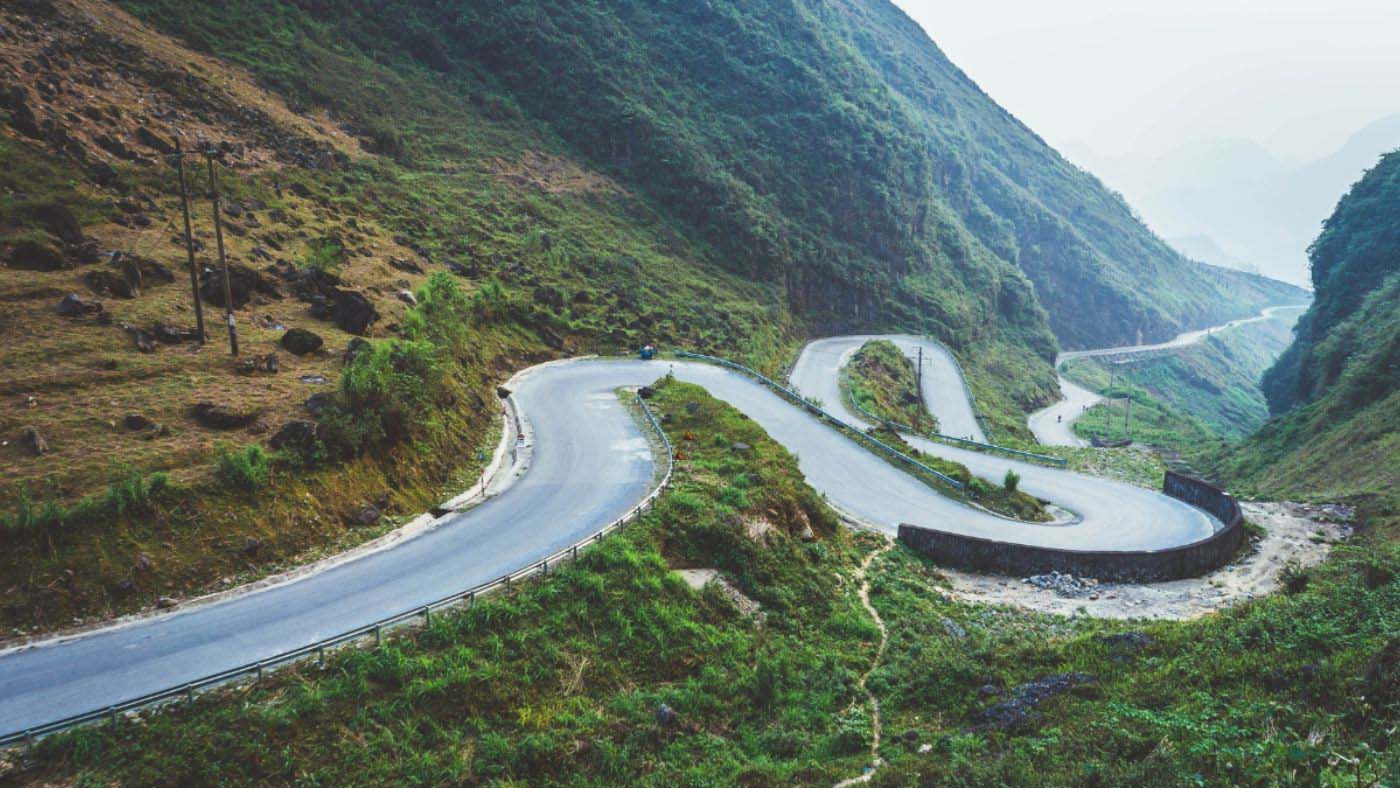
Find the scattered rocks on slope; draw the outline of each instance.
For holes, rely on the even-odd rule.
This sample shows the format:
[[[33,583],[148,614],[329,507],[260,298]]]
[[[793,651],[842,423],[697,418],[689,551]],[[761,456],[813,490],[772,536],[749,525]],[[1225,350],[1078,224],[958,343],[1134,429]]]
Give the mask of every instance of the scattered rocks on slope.
[[[658,724],[664,727],[668,727],[674,725],[678,719],[677,713],[665,703],[661,703],[656,707],[655,716]]]
[[[320,349],[324,343],[321,336],[308,330],[300,328],[291,328],[280,338],[280,343],[283,347],[294,355],[301,356],[313,353]]]
[[[69,267],[65,256],[49,244],[28,240],[17,243],[12,249],[7,262],[8,267],[31,271],[48,272],[62,270]]]
[[[411,260],[395,257],[389,257],[388,264],[392,267],[398,270],[410,273],[423,274],[424,270],[421,266]]]
[[[29,97],[28,90],[18,85],[9,85],[0,90],[0,105],[9,111],[10,119],[10,124],[18,133],[36,140],[42,140],[44,136],[38,122],[29,103]]]
[[[45,454],[49,451],[49,447],[46,441],[36,427],[30,426],[26,426],[23,432],[23,444],[30,452],[36,456],[40,456]]]
[[[1064,673],[1050,676],[1040,680],[1024,684],[1014,689],[1010,698],[986,708],[978,713],[979,723],[973,730],[1005,730],[1026,721],[1043,701],[1064,693],[1078,686],[1092,682],[1094,678],[1084,673]]]
[[[303,404],[304,408],[313,415],[319,417],[333,404],[334,398],[332,394],[325,392],[319,392],[308,397]]]
[[[243,412],[227,406],[213,403],[201,402],[190,406],[190,415],[197,423],[210,428],[224,430],[240,429],[251,425],[257,418],[259,414],[255,412]]]
[[[61,300],[56,309],[58,314],[69,317],[80,317],[86,315],[93,315],[101,313],[103,309],[101,302],[93,300],[87,300],[74,293],[70,293]]]
[[[363,334],[371,324],[379,319],[379,315],[370,300],[360,293],[349,291],[341,291],[337,294],[334,306],[334,320],[341,329],[351,334]]]
[[[241,362],[238,368],[241,373],[245,374],[268,373],[277,373],[280,368],[280,359],[274,352],[269,354],[253,356]]]
[[[358,508],[354,516],[355,523],[363,527],[372,525],[379,521],[381,514],[380,510],[375,506],[370,504],[366,504]]]
[[[941,618],[941,624],[946,634],[957,639],[965,639],[968,635],[967,630],[958,623],[950,618],[945,616]]]
[[[302,453],[306,453],[314,447],[319,438],[319,429],[317,423],[307,420],[293,420],[285,423],[269,441],[269,446],[275,450],[284,448]]]
[[[155,339],[163,344],[173,345],[199,341],[200,337],[197,328],[178,328],[159,321],[150,330]]]
[[[142,414],[132,413],[126,415],[123,419],[122,423],[124,428],[131,431],[141,431],[151,429],[155,426],[155,422]]]
[[[418,302],[416,297],[410,290],[399,290],[396,294],[398,300],[411,307],[417,306]]]
[[[1025,578],[1022,582],[1046,590],[1052,591],[1061,597],[1070,598],[1086,598],[1097,599],[1102,588],[1097,579],[1089,578],[1080,578],[1070,574],[1053,571],[1047,574],[1035,575]]]

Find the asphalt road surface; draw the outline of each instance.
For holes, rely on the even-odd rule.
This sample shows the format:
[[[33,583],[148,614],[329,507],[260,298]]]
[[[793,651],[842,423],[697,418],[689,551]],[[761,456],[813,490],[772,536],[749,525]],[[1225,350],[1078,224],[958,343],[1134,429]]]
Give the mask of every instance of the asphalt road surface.
[[[1059,382],[1063,399],[1029,416],[1028,426],[1040,444],[1083,447],[1090,444],[1075,434],[1072,425],[1088,408],[1104,400],[1101,396],[1059,376]],[[1232,321],[1219,326],[1183,333],[1171,340],[1161,343],[1062,352],[1055,360],[1056,371],[1068,360],[1085,357],[1130,355],[1135,353],[1154,352],[1183,347],[1198,343],[1212,334],[1242,325],[1269,319],[1280,311],[1297,311],[1300,315],[1307,305],[1267,307],[1257,316]]]
[[[1155,549],[1197,541],[1221,525],[1200,510],[1144,489],[913,439],[919,449],[965,462],[974,472],[999,482],[1008,467],[1022,473],[1022,488],[1080,514],[1082,521],[1068,526],[1033,526],[1014,522],[945,498],[744,375],[707,364],[675,361],[582,360],[538,367],[518,378],[514,396],[533,442],[530,463],[513,485],[477,508],[451,516],[424,534],[291,582],[68,639],[0,654],[0,736],[111,705],[323,639],[507,574],[586,537],[633,506],[652,486],[656,466],[645,434],[616,396],[616,387],[651,383],[669,370],[745,412],[796,455],[807,480],[835,506],[877,528],[894,533],[901,521],[1027,544],[1111,550]],[[841,411],[840,396],[831,392],[843,356],[816,342],[794,370],[795,384]],[[935,367],[925,385],[932,411],[951,426],[972,413],[960,385]],[[928,344],[925,359],[940,357],[942,348]]]

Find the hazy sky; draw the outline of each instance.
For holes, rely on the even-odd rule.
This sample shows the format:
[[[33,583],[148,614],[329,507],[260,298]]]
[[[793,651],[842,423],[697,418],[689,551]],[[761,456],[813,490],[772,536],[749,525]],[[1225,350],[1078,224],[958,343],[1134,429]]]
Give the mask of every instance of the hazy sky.
[[[893,0],[928,31],[935,42],[992,97],[1069,156],[1087,148],[1099,156],[1160,153],[1200,138],[1239,137],[1251,138],[1286,158],[1303,159],[1326,155],[1367,122],[1400,112],[1400,0],[965,0]]]

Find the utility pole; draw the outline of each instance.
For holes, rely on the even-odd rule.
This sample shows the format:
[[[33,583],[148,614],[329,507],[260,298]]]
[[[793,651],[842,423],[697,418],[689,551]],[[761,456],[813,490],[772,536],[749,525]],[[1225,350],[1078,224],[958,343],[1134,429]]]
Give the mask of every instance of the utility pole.
[[[1131,414],[1131,406],[1132,402],[1131,395],[1131,385],[1128,390],[1125,413],[1125,437],[1127,440],[1131,440],[1130,418]]]
[[[200,345],[206,344],[207,339],[203,317],[201,296],[192,235],[190,206],[187,183],[183,161],[183,152],[180,140],[177,136],[175,143],[176,147],[175,157],[177,165],[179,183],[183,209],[185,241],[194,308]]]
[[[920,416],[923,405],[922,388],[922,346],[917,346],[917,362],[916,383],[918,400],[915,404],[914,419],[915,434],[921,433]]]
[[[237,332],[235,321],[229,270],[225,254],[222,230],[219,190],[216,173],[214,146],[207,146],[205,152],[208,164],[211,194],[216,232],[217,249],[223,277],[223,293],[226,309],[226,321],[229,335],[231,354],[235,356],[239,355]]]
[[[1110,383],[1108,392],[1108,396],[1105,403],[1105,418],[1104,439],[1107,440],[1111,438],[1111,426],[1112,420],[1111,407],[1113,400],[1112,392],[1115,384],[1116,366],[1110,366]]]

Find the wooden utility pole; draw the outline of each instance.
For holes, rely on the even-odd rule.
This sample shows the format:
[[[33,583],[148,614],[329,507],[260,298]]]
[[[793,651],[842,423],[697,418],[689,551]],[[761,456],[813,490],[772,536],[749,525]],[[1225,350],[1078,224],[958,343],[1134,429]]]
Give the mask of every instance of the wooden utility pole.
[[[1107,397],[1105,403],[1105,424],[1104,439],[1107,440],[1111,438],[1111,426],[1112,422],[1111,407],[1113,400],[1113,389],[1115,384],[1116,368],[1112,366],[1110,368],[1110,383]]]
[[[920,417],[923,406],[922,387],[922,346],[917,346],[917,360],[916,383],[918,400],[915,404],[914,420],[915,434],[920,433]]]
[[[187,183],[183,161],[183,150],[178,136],[175,141],[176,149],[175,157],[177,165],[180,192],[183,208],[185,245],[187,250],[187,257],[197,329],[200,345],[206,344],[207,339],[202,310],[200,287],[192,235],[190,206]]]
[[[1128,393],[1125,414],[1125,438],[1131,441],[1130,415],[1131,417],[1131,387]]]
[[[210,145],[205,151],[208,166],[216,235],[217,250],[223,277],[223,293],[226,309],[226,319],[232,355],[237,356],[239,353],[233,301],[231,291],[230,275],[223,241],[219,190],[216,172],[215,157],[215,149]]]

